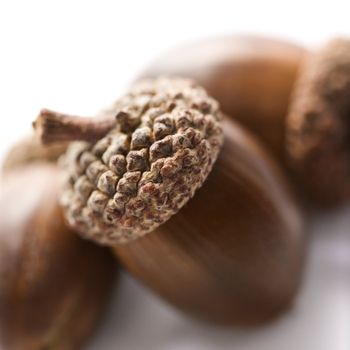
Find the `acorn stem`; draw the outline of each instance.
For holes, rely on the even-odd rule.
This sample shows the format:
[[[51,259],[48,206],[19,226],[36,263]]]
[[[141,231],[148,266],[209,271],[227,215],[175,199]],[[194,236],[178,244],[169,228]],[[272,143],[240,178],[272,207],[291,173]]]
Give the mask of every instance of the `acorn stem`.
[[[35,129],[36,133],[43,144],[49,144],[57,142],[82,141],[94,142],[106,135],[108,131],[114,127],[116,122],[115,116],[110,114],[87,118],[69,115],[46,109],[42,109],[36,120],[33,123],[33,128]]]

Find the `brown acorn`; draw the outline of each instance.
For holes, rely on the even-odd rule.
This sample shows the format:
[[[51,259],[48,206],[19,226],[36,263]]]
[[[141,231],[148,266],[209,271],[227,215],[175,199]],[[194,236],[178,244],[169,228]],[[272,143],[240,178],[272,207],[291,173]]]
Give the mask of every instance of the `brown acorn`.
[[[262,141],[274,155],[284,162],[285,152],[285,120],[290,96],[297,74],[306,52],[305,49],[285,41],[255,36],[225,36],[206,39],[180,46],[155,59],[141,74],[141,78],[156,77],[160,75],[173,76],[180,76],[193,79],[206,89],[219,103],[223,112],[238,121]]]
[[[105,308],[111,293],[116,272],[115,261],[107,250],[81,239],[65,224],[62,211],[57,202],[59,179],[57,168],[47,164],[23,166],[20,170],[7,173],[1,182],[0,204],[0,347],[5,350],[40,350],[44,349],[61,350],[76,350],[84,343],[95,326]]]
[[[350,40],[344,39],[337,39],[328,43],[325,47],[309,56],[303,66],[298,80],[295,89],[287,120],[287,154],[289,162],[297,174],[300,184],[314,205],[326,207],[336,206],[350,200],[350,101],[349,97],[350,91]]]
[[[305,241],[303,221],[294,201],[279,171],[260,146],[237,125],[232,121],[226,120],[223,127],[224,133],[224,145],[210,175],[204,184],[190,201],[175,215],[151,233],[128,244],[114,246],[114,250],[120,262],[132,273],[163,298],[187,313],[205,320],[222,324],[249,325],[256,325],[272,319],[291,306],[300,286],[303,263]]]
[[[130,271],[158,294],[179,308],[194,316],[217,323],[247,325],[260,323],[275,316],[290,305],[299,287],[303,263],[304,243],[303,221],[294,200],[276,166],[257,143],[232,121],[224,120],[217,103],[200,87],[189,80],[160,78],[137,83],[126,95],[116,102],[114,124],[102,139],[99,129],[93,142],[94,128],[90,118],[89,126],[83,121],[44,110],[35,123],[41,136],[47,141],[58,138],[88,140],[90,142],[75,142],[69,147],[63,164],[67,177],[61,199],[68,222],[83,236],[114,248],[116,255]],[[62,126],[55,130],[46,126],[54,121]],[[63,126],[69,124],[65,134]],[[99,125],[99,117],[94,122]]]
[[[6,156],[2,167],[3,172],[7,172],[15,168],[29,164],[34,163],[46,163],[48,162],[55,163],[60,156],[65,152],[67,147],[67,143],[61,142],[48,145],[43,145],[33,134],[24,138],[20,141],[15,144],[9,151]]]

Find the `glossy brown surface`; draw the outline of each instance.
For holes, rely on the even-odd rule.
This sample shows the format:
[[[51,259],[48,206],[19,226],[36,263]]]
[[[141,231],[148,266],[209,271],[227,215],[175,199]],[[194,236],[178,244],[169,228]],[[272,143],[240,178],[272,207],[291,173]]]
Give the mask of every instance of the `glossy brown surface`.
[[[0,184],[0,338],[0,348],[6,350],[76,350],[88,336],[96,324],[109,298],[115,275],[115,263],[111,254],[104,249],[81,239],[64,224],[62,215],[56,201],[58,186],[57,170],[52,166],[36,165],[21,168],[17,173],[9,173]]]
[[[148,286],[165,299],[179,308],[197,317],[217,323],[245,325],[259,324],[275,316],[290,306],[299,287],[303,263],[304,243],[303,221],[277,169],[266,157],[261,148],[236,125],[231,120],[224,123],[225,140],[224,145],[218,160],[203,186],[189,203],[167,222],[155,231],[131,243],[115,247],[115,253],[128,270],[143,281]]]
[[[256,135],[280,158],[284,158],[284,151],[285,119],[291,90],[295,80],[300,63],[305,53],[304,49],[286,42],[267,38],[250,36],[230,36],[209,39],[196,42],[176,48],[157,59],[142,73],[141,77],[154,77],[160,75],[176,75],[194,79],[208,91],[210,95],[220,102],[222,111],[241,123]]]
[[[29,135],[16,143],[9,151],[5,158],[3,165],[3,172],[7,172],[17,167],[29,164],[31,163],[56,162],[59,157],[64,153],[67,147],[66,143],[53,144],[46,146],[42,145],[40,141],[33,135]]]

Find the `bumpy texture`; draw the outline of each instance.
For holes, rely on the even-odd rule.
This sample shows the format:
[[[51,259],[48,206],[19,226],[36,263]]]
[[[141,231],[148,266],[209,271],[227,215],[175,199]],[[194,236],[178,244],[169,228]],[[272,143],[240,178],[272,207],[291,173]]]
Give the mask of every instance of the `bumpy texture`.
[[[331,205],[350,199],[350,41],[339,39],[331,42],[322,50],[311,56],[305,64],[296,87],[287,121],[288,156],[291,164],[298,173],[307,191],[321,204]]]
[[[222,144],[222,132],[219,121],[221,116],[217,102],[208,96],[204,90],[188,80],[159,78],[138,83],[114,105],[117,120],[116,127],[95,144],[76,142],[72,144],[62,162],[68,173],[62,198],[68,222],[83,236],[101,244],[112,245],[131,241],[153,230],[172,216],[191,198],[207,177],[216,159]]]

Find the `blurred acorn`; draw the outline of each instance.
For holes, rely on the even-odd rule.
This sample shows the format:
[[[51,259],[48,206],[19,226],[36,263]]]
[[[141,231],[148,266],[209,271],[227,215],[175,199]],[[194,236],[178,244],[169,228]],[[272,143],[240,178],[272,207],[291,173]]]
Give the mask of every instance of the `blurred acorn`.
[[[33,134],[24,138],[11,147],[11,148],[7,154],[3,163],[3,172],[7,172],[17,167],[33,163],[46,163],[48,162],[55,163],[60,156],[65,152],[67,147],[67,143],[56,143],[48,145],[43,145]]]
[[[301,64],[306,53],[305,49],[285,41],[255,36],[224,36],[201,40],[177,47],[154,60],[141,74],[141,78],[156,77],[160,75],[171,76],[178,76],[193,79],[206,89],[210,95],[217,99],[223,112],[230,117],[238,121],[262,141],[274,155],[284,163],[285,153],[285,120],[291,92]]]
[[[289,163],[297,175],[299,183],[307,197],[311,200],[313,205],[320,207],[335,207],[350,200],[350,54],[350,39],[334,39],[321,49],[311,54],[305,62],[296,85],[287,120],[287,154]]]
[[[81,239],[65,224],[62,211],[57,202],[59,179],[57,167],[46,164],[34,164],[7,172],[1,183],[0,202],[0,343],[4,350],[40,350],[44,349],[61,350],[76,350],[86,341],[99,320],[110,298],[116,274],[115,261],[109,251]]]

